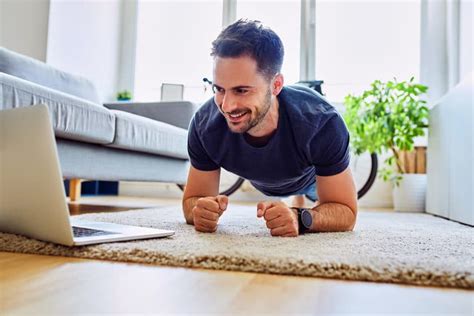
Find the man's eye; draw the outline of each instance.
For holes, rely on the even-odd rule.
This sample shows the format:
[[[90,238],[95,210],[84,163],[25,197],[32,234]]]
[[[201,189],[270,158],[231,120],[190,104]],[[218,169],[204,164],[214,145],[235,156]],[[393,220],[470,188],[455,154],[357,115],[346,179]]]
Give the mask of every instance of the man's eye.
[[[237,94],[246,94],[248,91],[249,90],[243,89],[237,89],[235,90]]]
[[[216,93],[223,93],[223,90],[225,89],[215,86],[213,86],[213,92]]]

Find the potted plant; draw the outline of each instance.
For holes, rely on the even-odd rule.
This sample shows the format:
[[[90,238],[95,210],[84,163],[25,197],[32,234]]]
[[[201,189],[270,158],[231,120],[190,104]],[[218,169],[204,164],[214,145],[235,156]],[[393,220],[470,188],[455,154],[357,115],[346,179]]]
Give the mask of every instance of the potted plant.
[[[130,101],[132,98],[132,94],[131,92],[127,90],[122,90],[124,91],[119,91],[117,94],[117,100],[120,101]]]
[[[396,78],[392,81],[384,82],[377,80],[371,84],[371,89],[364,91],[360,96],[350,95],[345,97],[344,104],[346,109],[344,116],[346,123],[351,135],[351,146],[356,155],[366,152],[381,154],[388,153],[384,166],[379,170],[379,174],[384,181],[392,181],[394,190],[394,205],[396,210],[424,211],[424,193],[426,189],[426,175],[411,174],[407,175],[401,154],[404,151],[411,151],[414,147],[414,139],[419,136],[423,136],[428,125],[429,109],[425,106],[426,102],[420,98],[428,91],[427,86],[415,83],[413,77],[408,81],[397,82]]]

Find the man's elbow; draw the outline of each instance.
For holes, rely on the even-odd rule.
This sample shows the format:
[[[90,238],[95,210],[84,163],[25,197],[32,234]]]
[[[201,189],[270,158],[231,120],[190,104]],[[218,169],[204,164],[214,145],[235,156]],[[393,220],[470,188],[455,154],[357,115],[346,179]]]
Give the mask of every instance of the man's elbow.
[[[355,226],[355,222],[351,223],[353,224],[350,224],[346,230],[346,232],[350,232],[354,230]]]
[[[192,217],[192,212],[187,212],[186,209],[183,208],[183,213],[185,220],[188,225],[194,225],[193,216]]]
[[[193,219],[192,210],[188,210],[188,208],[186,204],[186,200],[183,200],[182,203],[182,209],[185,220],[188,225],[194,225]]]
[[[356,222],[357,221],[353,220],[340,230],[342,232],[350,232],[354,230]]]
[[[352,207],[350,207],[350,212],[351,210],[352,216],[350,222],[347,228],[347,231],[353,231],[356,224],[358,210],[358,206],[357,203]]]
[[[192,216],[188,216],[185,212],[184,214],[184,218],[185,217],[186,224],[190,225],[194,225],[193,217]]]

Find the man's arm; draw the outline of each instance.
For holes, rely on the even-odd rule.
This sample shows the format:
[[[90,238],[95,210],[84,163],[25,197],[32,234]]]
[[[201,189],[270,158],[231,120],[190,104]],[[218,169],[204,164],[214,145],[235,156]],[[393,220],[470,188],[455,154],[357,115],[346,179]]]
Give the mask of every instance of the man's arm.
[[[195,168],[191,166],[186,184],[182,201],[182,205],[185,218],[188,224],[193,225],[193,208],[195,207],[198,200],[203,197],[213,197],[218,195],[219,180],[220,174],[220,169],[215,170],[211,171],[202,171]]]
[[[346,170],[336,175],[330,176],[317,176],[317,190],[319,201],[312,210],[313,220],[313,226],[311,231],[324,232],[351,231],[355,225],[357,213],[357,193],[351,171],[348,167]]]
[[[326,232],[349,231],[353,229],[355,224],[357,211],[357,200],[355,187],[350,170],[349,168],[337,175],[325,177],[317,177],[318,182],[317,186],[320,199],[311,211],[313,222],[310,232]],[[263,217],[266,222],[266,226],[270,229],[272,236],[296,237],[299,234],[298,219],[297,211],[291,208],[283,202],[267,201],[262,201],[257,204],[257,217]]]

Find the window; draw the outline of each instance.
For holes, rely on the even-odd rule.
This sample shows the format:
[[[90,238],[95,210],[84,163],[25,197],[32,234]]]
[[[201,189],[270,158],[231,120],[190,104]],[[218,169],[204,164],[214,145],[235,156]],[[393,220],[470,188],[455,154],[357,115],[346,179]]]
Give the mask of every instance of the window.
[[[341,102],[348,93],[360,93],[368,88],[371,82],[376,79],[384,80],[391,80],[394,76],[399,80],[407,80],[413,76],[419,81],[420,29],[420,13],[421,7],[420,0],[396,1],[357,1],[346,0],[342,1],[316,1],[316,79],[324,80],[323,91],[329,100]]]
[[[285,79],[285,84],[293,84],[299,80],[300,42],[300,20],[301,0],[295,0],[275,1],[273,0],[237,0],[237,19],[244,18],[261,21],[264,25],[269,27],[277,33],[282,40],[285,50],[284,62],[282,69],[282,73]]]
[[[210,55],[211,42],[216,38],[221,29],[222,21],[222,0],[192,1],[146,1],[140,0],[138,4],[137,39],[135,75],[135,100],[140,101],[157,101],[161,99],[161,83],[184,84],[184,99],[200,102],[208,98],[212,95],[209,90],[205,92],[202,78],[212,76],[212,59]]]
[[[317,0],[315,9],[316,33],[315,79],[324,80],[323,91],[332,102],[340,102],[348,93],[359,93],[367,88],[374,79],[390,80],[394,77],[400,80],[406,80],[413,76],[419,81],[420,29],[421,0],[387,1],[370,1],[348,0],[339,1]],[[161,84],[184,84],[184,98],[198,102],[203,102],[213,95],[209,88],[206,92],[202,77],[212,78],[212,59],[210,55],[211,43],[222,29],[223,0],[189,1],[152,1],[138,0],[137,44],[135,74],[135,98],[140,101],[153,101],[160,100]],[[299,80],[300,72],[301,0],[238,0],[230,6],[235,5],[236,19],[245,18],[258,20],[273,29],[282,39],[285,49],[285,56],[282,72],[285,78],[285,84],[293,84]]]

